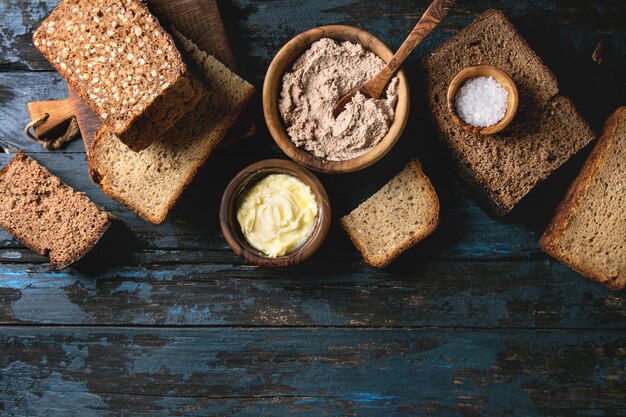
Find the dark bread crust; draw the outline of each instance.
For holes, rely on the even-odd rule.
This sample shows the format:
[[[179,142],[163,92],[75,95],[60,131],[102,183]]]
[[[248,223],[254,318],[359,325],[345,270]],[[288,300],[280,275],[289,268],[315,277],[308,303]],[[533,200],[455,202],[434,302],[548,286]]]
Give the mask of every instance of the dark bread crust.
[[[490,9],[482,14],[454,37],[443,44],[424,60],[427,82],[427,95],[433,121],[440,140],[452,155],[461,178],[471,191],[479,206],[496,217],[503,217],[513,209],[519,201],[563,163],[595,137],[586,122],[577,114],[571,100],[559,93],[557,81],[554,75],[535,53],[500,10]],[[446,119],[448,111],[445,101],[445,91],[441,91],[444,77],[456,67],[465,65],[491,64],[501,66],[506,70],[508,65],[520,78],[518,86],[523,101],[515,121],[501,134],[485,137],[464,132],[450,121]],[[542,171],[531,172],[523,178],[520,164],[512,163],[509,168],[505,162],[489,164],[490,168],[480,168],[482,161],[477,161],[476,150],[472,153],[467,148],[467,141],[476,141],[485,152],[484,158],[503,158],[512,161],[518,161],[515,155],[527,148],[562,155],[557,157],[558,164],[550,162]],[[553,141],[540,147],[536,132],[529,136],[533,130],[524,126],[527,122],[546,123],[545,130],[537,130],[548,137],[557,138],[550,126],[557,125],[559,118],[551,122],[556,110],[561,115],[571,115],[570,126],[575,126],[578,133],[563,143],[568,147],[558,152]],[[515,47],[513,55],[500,55],[491,39],[481,34],[487,29],[499,28],[504,40],[516,44],[503,46],[508,48]],[[457,51],[450,58],[452,66],[440,74],[442,61],[451,51]],[[467,44],[472,45],[475,40],[479,46],[476,50],[477,56],[459,49]],[[514,141],[523,139],[517,146],[506,147],[508,141]],[[527,61],[528,72],[520,63],[524,57]],[[500,181],[491,178],[499,178],[507,181]],[[541,163],[536,156],[535,163]]]
[[[610,134],[622,120],[626,119],[626,106],[619,108],[608,118],[601,136],[585,163],[580,173],[568,189],[563,199],[555,211],[555,215],[550,224],[542,236],[539,243],[540,248],[546,253],[585,276],[601,283],[614,290],[622,290],[626,288],[626,281],[620,282],[615,280],[611,277],[598,275],[591,269],[566,253],[559,250],[558,243],[563,233],[567,228],[573,215],[578,211],[581,202],[593,180],[595,175],[614,143],[614,137]]]
[[[439,218],[440,208],[439,199],[433,186],[430,180],[425,174],[422,169],[420,161],[416,158],[413,158],[404,169],[409,168],[418,176],[426,180],[427,185],[426,190],[430,199],[434,202],[435,206],[434,215],[428,222],[425,230],[402,245],[392,253],[382,260],[379,261],[368,256],[367,248],[346,222],[343,217],[339,220],[340,224],[347,234],[366,262],[372,266],[379,268],[383,268],[387,266],[401,255],[402,253],[411,248],[434,232],[439,224]]]
[[[86,255],[100,240],[111,224],[111,216],[103,210],[100,210],[106,214],[109,220],[97,233],[94,239],[87,245],[83,247],[81,252],[77,252],[71,257],[64,260],[64,262],[58,262],[50,257],[50,267],[55,270],[60,270],[76,262]],[[49,250],[42,250],[37,242],[37,236],[32,236],[21,231],[14,227],[12,223],[8,223],[0,225],[2,227],[15,237],[27,247],[31,250],[43,256],[49,256]],[[0,172],[0,183],[15,164],[18,164],[30,159],[23,151],[19,151],[16,155]],[[42,170],[51,176],[56,177],[41,165],[37,164]],[[72,189],[67,185],[59,180],[60,185]]]
[[[141,114],[131,114],[130,118],[126,119],[124,127],[120,129],[113,126],[110,118],[103,118],[102,114],[103,108],[98,106],[90,96],[90,91],[83,82],[77,81],[75,68],[73,72],[64,59],[57,62],[60,52],[45,46],[46,34],[45,28],[51,23],[63,23],[65,19],[71,19],[71,1],[63,0],[34,32],[32,37],[34,44],[72,88],[79,94],[87,106],[97,115],[104,125],[110,127],[131,150],[138,151],[145,149],[157,138],[190,111],[207,93],[204,87],[185,65],[172,37],[160,25],[158,20],[154,18],[155,26],[154,30],[162,35],[162,39],[172,51],[171,63],[177,66],[178,73],[176,79],[170,81],[170,85],[159,95],[150,101]],[[124,0],[144,14],[151,15],[145,4],[138,0]],[[67,45],[82,49],[83,45],[77,45],[75,39],[67,39]],[[123,89],[120,80],[116,87]],[[118,60],[126,60],[118,56]],[[104,15],[103,20],[109,17]]]

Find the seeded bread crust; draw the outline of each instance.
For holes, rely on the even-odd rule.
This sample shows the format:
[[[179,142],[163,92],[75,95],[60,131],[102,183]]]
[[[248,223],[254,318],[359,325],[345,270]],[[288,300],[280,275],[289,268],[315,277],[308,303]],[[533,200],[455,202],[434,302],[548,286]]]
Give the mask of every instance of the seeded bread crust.
[[[202,51],[192,42],[174,31],[184,49],[191,55],[199,70],[204,72],[212,88],[208,95],[202,99],[199,105],[161,138],[157,139],[150,147],[140,153],[130,153],[114,134],[104,127],[96,132],[92,149],[88,156],[89,172],[93,181],[98,183],[107,195],[123,204],[149,222],[156,224],[163,223],[172,207],[177,203],[183,192],[238,117],[241,111],[254,92],[254,87],[239,77],[212,56]],[[147,199],[138,198],[138,191],[146,191]],[[176,166],[159,168],[165,162]],[[237,97],[225,97],[236,92]],[[176,179],[171,178],[173,174],[177,175]]]
[[[606,123],[601,137],[586,161],[580,173],[571,185],[556,211],[553,219],[541,238],[539,244],[540,248],[546,253],[585,276],[601,283],[614,290],[624,290],[626,286],[626,277],[618,277],[601,275],[571,254],[561,250],[558,245],[563,234],[568,227],[573,216],[581,209],[580,205],[597,172],[617,140],[622,140],[626,141],[626,137],[616,137],[619,124],[626,124],[626,106],[618,109],[610,116]],[[626,211],[626,206],[621,209]]]
[[[427,95],[436,128],[443,143],[449,149],[457,164],[459,172],[483,208],[496,217],[501,217],[509,213],[530,191],[587,144],[594,139],[594,134],[568,98],[559,94],[558,84],[554,76],[500,11],[492,9],[485,12],[458,34],[438,48],[424,60],[427,77]],[[468,133],[453,123],[448,113],[446,95],[449,82],[463,67],[480,64],[492,64],[508,72],[516,82],[520,95],[520,107],[514,121],[503,132],[489,136]]]
[[[438,227],[440,209],[438,197],[435,190],[427,176],[423,172],[419,160],[413,158],[399,175],[408,170],[412,172],[415,176],[425,180],[426,186],[425,188],[426,198],[430,200],[433,205],[433,209],[424,229],[418,233],[413,235],[410,239],[404,242],[393,251],[386,254],[384,258],[378,259],[370,255],[371,250],[359,234],[356,227],[351,218],[361,207],[361,205],[352,212],[340,219],[340,224],[363,257],[366,262],[374,267],[383,268],[387,266],[404,252],[417,244],[431,234]],[[369,198],[375,198],[376,194]],[[385,207],[384,209],[390,209]]]
[[[100,209],[85,196],[65,184],[46,169],[30,158],[21,150],[0,172],[0,194],[5,201],[0,201],[0,226],[9,232],[30,249],[39,254],[50,257],[50,265],[52,269],[60,270],[76,262],[86,254],[94,247],[110,226],[110,218],[108,214]],[[99,212],[98,221],[90,225],[84,223],[84,229],[91,225],[90,234],[90,239],[72,242],[73,247],[64,255],[58,254],[54,247],[48,247],[45,239],[33,232],[34,227],[33,223],[44,221],[45,212],[40,213],[42,202],[45,203],[45,210],[50,210],[60,201],[54,201],[56,196],[49,194],[55,190],[59,192],[70,193],[83,207],[87,207],[92,212]],[[31,179],[21,178],[25,181],[31,181],[28,185],[28,189],[20,188],[8,183],[20,164],[25,165],[24,171],[32,172],[38,177],[51,182],[45,189],[40,189],[41,184],[35,182]],[[32,201],[32,206],[27,207],[31,212],[15,212],[11,199],[19,199],[28,202]],[[57,223],[47,223],[47,229],[53,234],[58,234],[55,241],[73,239],[73,235],[68,236],[62,235]],[[68,233],[67,229],[62,233]],[[75,232],[70,229],[69,233]],[[23,215],[21,219],[16,218]]]
[[[33,43],[77,92],[94,113],[133,150],[138,151],[145,148],[192,109],[206,93],[205,88],[189,71],[169,34],[165,32],[143,3],[138,0],[63,0],[33,34]]]

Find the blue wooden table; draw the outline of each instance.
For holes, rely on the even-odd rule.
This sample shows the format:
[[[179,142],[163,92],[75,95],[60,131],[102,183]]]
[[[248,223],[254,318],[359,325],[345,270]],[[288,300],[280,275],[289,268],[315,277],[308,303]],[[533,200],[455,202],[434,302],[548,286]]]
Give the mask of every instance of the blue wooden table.
[[[598,134],[606,117],[626,99],[626,3],[622,0],[461,1],[455,12],[424,42],[406,64],[412,91],[410,124],[393,152],[372,168],[345,176],[320,176],[332,199],[335,221],[393,176],[413,154],[419,155],[441,198],[442,220],[438,232],[383,271],[367,267],[336,222],[321,250],[306,264],[286,270],[265,270],[246,265],[230,251],[219,231],[216,208],[226,183],[240,168],[263,157],[282,156],[265,129],[258,93],[250,106],[259,131],[255,138],[218,152],[202,171],[164,226],[149,225],[104,195],[88,178],[84,150],[79,140],[60,152],[48,152],[23,136],[27,101],[65,97],[65,82],[31,45],[29,36],[58,0],[0,0],[0,167],[22,148],[68,183],[123,220],[91,255],[73,268],[51,273],[44,258],[31,252],[5,232],[0,230],[0,416],[208,415],[231,416],[335,415],[530,416],[625,416],[626,412],[626,296],[593,283],[538,251],[538,240],[555,207],[590,150],[586,149],[529,196],[507,220],[495,221],[478,208],[458,180],[448,155],[434,137],[424,96],[422,58],[490,7],[501,8],[559,79],[561,87]],[[338,23],[360,26],[396,48],[427,6],[427,1],[285,0],[224,0],[219,3],[242,75],[260,88],[267,65],[278,49],[295,34],[318,25]],[[601,66],[590,58],[599,40],[607,43]]]

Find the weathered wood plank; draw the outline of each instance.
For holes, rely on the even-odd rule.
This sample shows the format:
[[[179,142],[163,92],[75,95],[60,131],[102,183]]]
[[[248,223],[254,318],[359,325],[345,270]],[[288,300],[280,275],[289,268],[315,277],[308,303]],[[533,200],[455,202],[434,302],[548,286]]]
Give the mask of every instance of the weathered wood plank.
[[[64,325],[124,325],[130,323],[141,325],[300,326],[413,326],[491,328],[497,327],[626,329],[626,294],[615,293],[574,273],[564,266],[552,261],[502,262],[442,262],[416,263],[408,260],[385,271],[378,271],[360,264],[318,260],[288,271],[261,269],[229,264],[176,264],[163,266],[111,268],[99,274],[87,274],[74,270],[50,273],[44,265],[0,265],[0,324],[24,323]]]
[[[161,330],[157,329],[1,328],[0,343],[3,354],[0,358],[0,405],[4,413],[34,416],[65,415],[98,416],[111,413],[149,415],[226,415],[231,416],[336,415],[539,416],[621,416],[626,408],[624,368],[626,364],[626,332],[576,331],[568,332],[524,331],[347,330],[336,329],[193,329]]]
[[[32,44],[32,34],[35,29],[52,10],[58,4],[58,0],[12,0],[0,2],[0,69],[13,69],[52,70],[51,66]]]

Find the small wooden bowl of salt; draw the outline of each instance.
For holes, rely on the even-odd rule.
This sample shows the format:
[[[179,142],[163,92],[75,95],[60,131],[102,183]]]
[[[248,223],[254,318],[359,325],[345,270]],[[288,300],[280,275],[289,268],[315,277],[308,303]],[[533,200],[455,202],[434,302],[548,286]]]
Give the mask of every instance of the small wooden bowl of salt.
[[[479,65],[465,68],[454,77],[449,86],[447,94],[448,109],[454,122],[467,131],[475,134],[490,135],[501,131],[512,121],[517,111],[519,103],[519,95],[515,84],[508,74],[495,66],[487,65]]]

